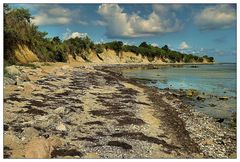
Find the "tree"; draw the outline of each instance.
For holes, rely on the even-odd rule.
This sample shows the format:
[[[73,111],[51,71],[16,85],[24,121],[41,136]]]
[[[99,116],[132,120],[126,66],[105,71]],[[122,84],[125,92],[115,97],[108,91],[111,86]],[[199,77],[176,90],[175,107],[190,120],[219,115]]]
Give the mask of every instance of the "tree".
[[[161,48],[164,49],[162,50],[169,51],[169,49],[167,45],[165,45]]]
[[[119,41],[115,41],[106,43],[105,44],[106,49],[111,49],[113,50],[117,53],[118,57],[121,50],[122,52],[123,46],[123,42]]]
[[[139,47],[148,48],[149,48],[149,46],[146,42],[142,42],[139,46]]]
[[[95,52],[98,54],[103,53],[104,49],[103,51],[103,48],[101,44],[97,44],[96,46],[95,44]]]
[[[61,42],[61,39],[57,36],[58,37],[53,37],[52,41],[58,44],[62,43]]]
[[[32,36],[29,31],[31,31],[30,19],[32,18],[28,10],[22,8],[20,9],[14,9],[10,8],[8,4],[4,4],[4,59],[7,60],[12,63],[15,63],[14,54],[13,56],[14,51],[17,47],[17,44],[22,43],[30,44],[30,37]]]
[[[214,62],[214,58],[212,57],[208,57],[208,61],[210,62]]]

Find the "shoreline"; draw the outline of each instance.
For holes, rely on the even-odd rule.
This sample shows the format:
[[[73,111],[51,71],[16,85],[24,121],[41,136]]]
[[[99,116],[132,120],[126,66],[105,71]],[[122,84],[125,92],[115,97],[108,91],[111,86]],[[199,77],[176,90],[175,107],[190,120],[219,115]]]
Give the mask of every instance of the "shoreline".
[[[183,102],[181,98],[173,91],[165,89],[159,89],[155,87],[149,87],[140,82],[136,79],[126,78],[121,75],[124,78],[129,82],[140,87],[143,87],[150,96],[151,100],[156,107],[159,107],[159,101],[155,98],[162,98],[162,100],[166,102],[172,106],[173,110],[167,110],[170,111],[174,111],[169,114],[176,114],[175,118],[178,118],[184,122],[182,128],[186,130],[191,139],[200,147],[200,149],[204,150],[208,157],[217,158],[226,158],[223,154],[219,156],[214,155],[214,150],[220,154],[221,154],[222,148],[221,148],[224,143],[220,144],[220,141],[231,141],[228,139],[236,139],[236,129],[227,127],[220,124],[216,122],[216,119],[206,114],[195,109],[190,105]],[[112,70],[110,67],[108,70],[116,72],[119,76],[118,66],[117,68],[112,67]],[[236,143],[234,144],[233,140],[231,144],[228,145],[232,145],[232,149],[236,148]],[[172,118],[167,118],[167,124],[171,123]],[[213,138],[207,135],[209,132],[214,134]],[[214,133],[211,131],[214,129]],[[231,156],[235,156],[233,153]],[[206,126],[208,130],[205,129]],[[209,151],[207,154],[207,149]],[[217,140],[221,140],[217,142]]]
[[[138,83],[133,80],[125,78],[115,71],[120,65],[112,65],[108,66],[100,65],[83,65],[78,67],[74,66],[72,67],[67,64],[61,64],[64,66],[54,68],[51,66],[34,69],[22,67],[21,71],[29,75],[29,81],[20,83],[16,85],[5,86],[4,91],[4,134],[5,138],[4,143],[9,149],[4,149],[4,155],[9,155],[9,157],[21,157],[25,154],[19,150],[26,150],[25,145],[31,143],[32,136],[48,139],[56,133],[58,141],[62,141],[65,145],[61,145],[58,149],[53,150],[50,157],[56,157],[85,158],[89,157],[104,158],[202,158],[236,158],[236,134],[222,127],[204,114],[195,111],[186,105],[169,91],[163,91],[148,87]],[[30,113],[30,116],[24,118],[24,124],[22,124],[20,118],[22,113]],[[9,143],[8,139],[17,140],[16,145]],[[28,74],[34,73],[39,77],[32,77]],[[72,138],[76,138],[80,141],[74,143]],[[70,152],[66,149],[72,148],[75,153]],[[41,118],[48,119],[50,124],[43,120]],[[29,136],[28,128],[32,129]],[[15,96],[13,94],[19,94],[20,98]],[[61,150],[69,153],[64,154]],[[55,107],[54,103],[60,106]],[[60,122],[55,128],[55,124]],[[79,130],[84,132],[79,134]],[[130,149],[130,153],[125,151]],[[58,118],[62,115],[63,119]],[[117,154],[110,154],[114,152]]]

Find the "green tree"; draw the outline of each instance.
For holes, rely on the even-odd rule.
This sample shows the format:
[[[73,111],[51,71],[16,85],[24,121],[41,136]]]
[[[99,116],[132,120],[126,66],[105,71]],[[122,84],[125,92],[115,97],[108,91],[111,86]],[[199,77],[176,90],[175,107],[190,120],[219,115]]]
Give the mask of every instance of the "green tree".
[[[95,51],[98,55],[99,54],[104,52],[103,47],[101,44],[97,44],[96,46],[95,44]]]
[[[139,46],[139,47],[148,48],[149,48],[149,46],[146,42],[142,42]]]
[[[52,41],[58,44],[61,44],[62,43],[61,39],[57,36],[58,37],[53,37]]]
[[[169,51],[169,49],[167,45],[165,45],[161,48],[164,49],[162,50]]]
[[[119,53],[122,51],[123,47],[123,42],[119,41],[115,41],[106,43],[105,44],[106,49],[110,49],[114,50],[117,54],[119,57]]]

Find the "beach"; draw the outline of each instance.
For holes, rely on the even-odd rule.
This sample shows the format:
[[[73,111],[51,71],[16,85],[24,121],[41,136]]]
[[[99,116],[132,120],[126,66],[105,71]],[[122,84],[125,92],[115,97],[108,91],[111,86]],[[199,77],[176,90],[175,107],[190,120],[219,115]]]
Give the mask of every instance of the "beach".
[[[195,110],[191,106],[186,104],[174,93],[166,89],[162,90],[142,84],[136,80],[127,78],[120,74],[118,69],[140,66],[140,64],[130,65],[126,64],[122,65],[107,65],[67,63],[43,63],[37,62],[34,68],[23,66],[12,66],[12,71],[18,74],[18,78],[14,80],[5,78],[4,84],[4,158],[29,158],[38,156],[40,158],[236,158],[236,130],[224,127],[213,119],[205,114]],[[141,66],[147,66],[143,64]]]

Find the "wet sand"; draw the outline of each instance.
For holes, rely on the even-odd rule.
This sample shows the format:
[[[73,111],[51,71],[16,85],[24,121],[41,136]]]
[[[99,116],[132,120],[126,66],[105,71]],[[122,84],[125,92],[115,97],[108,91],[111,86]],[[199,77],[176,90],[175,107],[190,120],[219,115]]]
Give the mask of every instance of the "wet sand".
[[[98,65],[77,65],[57,64],[46,66],[39,63],[39,68],[33,69],[26,67],[18,67],[20,71],[28,76],[29,80],[20,82],[15,85],[4,85],[4,158],[25,158],[27,150],[35,137],[46,140],[53,138],[61,143],[52,147],[49,151],[49,155],[43,158],[236,158],[236,132],[227,129],[222,127],[211,118],[201,113],[195,111],[169,91],[160,91],[154,88],[150,88],[133,80],[126,79],[118,72],[118,68],[126,68],[127,65],[110,65],[106,66]]]

